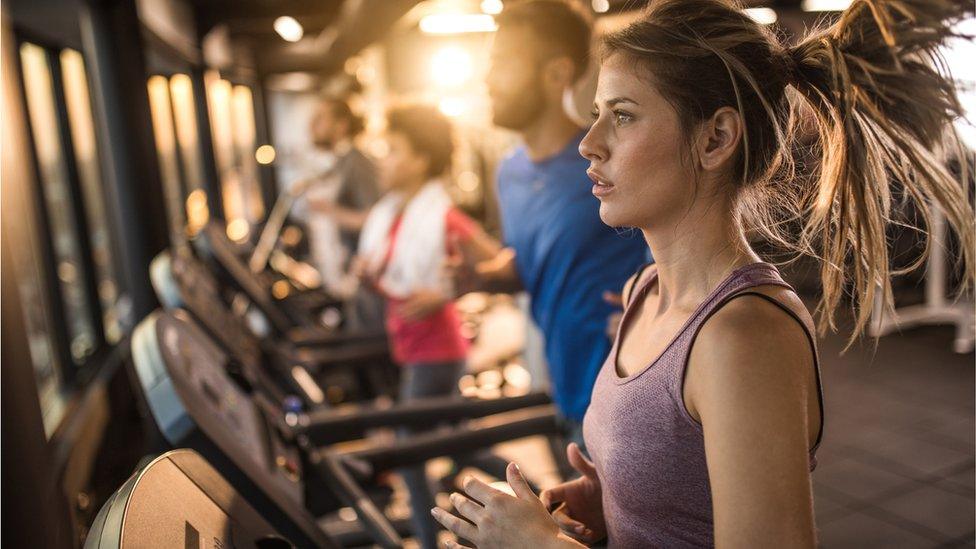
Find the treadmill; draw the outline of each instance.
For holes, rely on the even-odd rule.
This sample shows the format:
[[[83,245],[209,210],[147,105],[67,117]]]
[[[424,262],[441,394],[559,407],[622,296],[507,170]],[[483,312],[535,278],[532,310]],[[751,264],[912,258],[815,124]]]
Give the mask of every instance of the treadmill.
[[[374,482],[379,473],[446,455],[456,455],[512,439],[539,434],[556,434],[559,430],[551,405],[521,409],[526,404],[516,399],[466,402],[455,398],[439,403],[426,402],[342,417],[328,412],[303,414],[282,409],[244,379],[233,378],[226,367],[232,358],[205,333],[184,310],[153,313],[138,325],[131,340],[136,374],[152,416],[169,445],[195,449],[223,474],[249,504],[262,512],[270,524],[289,539],[303,533],[294,529],[295,517],[307,511],[318,517],[348,506],[354,510],[365,533],[382,547],[398,547],[403,543],[396,529],[366,494],[361,484]],[[519,418],[487,427],[465,427],[427,433],[396,445],[369,448],[342,455],[322,445],[362,434],[362,430],[377,425],[429,426],[446,420],[483,416],[518,409]]]
[[[187,249],[161,252],[153,261],[150,270],[153,286],[163,305],[170,310],[181,308],[187,310],[218,344],[233,357],[251,383],[267,383],[266,377],[272,378],[282,389],[273,397],[280,401],[288,394],[299,396],[304,408],[313,408],[348,399],[328,398],[323,385],[340,387],[344,396],[351,395],[355,401],[378,396],[395,394],[398,372],[389,361],[384,343],[379,358],[376,342],[350,342],[318,347],[301,347],[273,338],[260,339],[251,331],[242,317],[231,310],[222,297],[218,282],[210,270]]]
[[[253,251],[247,246],[236,244],[229,239],[222,224],[211,220],[198,235],[199,243],[198,247],[215,262],[225,277],[257,307],[266,318],[275,334],[297,345],[318,345],[348,342],[369,342],[386,347],[386,337],[384,332],[345,332],[327,328],[317,320],[315,311],[322,306],[322,292],[299,294],[281,299],[275,297],[272,287],[274,278],[265,270],[255,274],[242,256],[253,256]]]
[[[294,426],[298,429],[309,429],[321,440],[335,442],[359,437],[369,429],[407,421],[418,414],[430,418],[470,418],[552,403],[549,395],[542,391],[487,401],[453,396],[430,398],[403,405],[385,407],[349,405],[331,407],[323,398],[323,391],[305,370],[311,355],[320,367],[324,361],[330,366],[345,365],[346,354],[335,358],[327,348],[316,352],[303,348],[290,352],[288,345],[272,344],[270,353],[266,351],[266,342],[257,340],[239,316],[233,314],[219,296],[215,280],[203,264],[188,254],[162,252],[151,264],[151,275],[158,294],[168,309],[184,309],[232,359],[227,368],[231,376],[243,377],[248,385],[284,408],[286,397],[299,396],[309,413],[300,415]],[[355,366],[360,373],[368,369],[358,362]],[[298,412],[293,405],[287,405],[290,410]]]
[[[224,477],[200,455],[192,450],[180,449],[167,452],[139,468],[106,502],[96,517],[85,542],[84,549],[113,549],[149,547],[164,549],[198,549],[202,547],[252,549],[288,549],[296,547],[339,548],[338,544],[318,528],[311,516],[303,511],[290,516],[286,528],[276,527],[244,499]]]

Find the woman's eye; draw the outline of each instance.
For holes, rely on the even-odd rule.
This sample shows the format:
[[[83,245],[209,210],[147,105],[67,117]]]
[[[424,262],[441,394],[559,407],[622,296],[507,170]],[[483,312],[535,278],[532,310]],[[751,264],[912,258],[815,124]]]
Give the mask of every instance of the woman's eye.
[[[599,117],[599,110],[595,109],[593,109],[590,113],[591,118],[594,120],[598,119]]]
[[[627,123],[633,120],[633,116],[631,114],[621,111],[614,111],[615,119],[618,125]]]

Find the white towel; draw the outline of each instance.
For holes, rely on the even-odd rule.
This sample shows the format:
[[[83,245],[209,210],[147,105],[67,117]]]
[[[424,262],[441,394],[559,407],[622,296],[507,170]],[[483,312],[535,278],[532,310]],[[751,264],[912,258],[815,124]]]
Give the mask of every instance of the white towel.
[[[402,208],[403,194],[391,190],[371,210],[360,236],[359,253],[366,263],[366,273],[376,278],[381,291],[392,297],[403,299],[420,290],[431,290],[443,292],[446,297],[450,295],[449,283],[443,275],[443,265],[446,258],[446,215],[453,204],[440,180],[431,180],[410,201],[406,206]],[[389,237],[391,228],[401,210],[403,215],[389,262],[384,269],[384,263],[390,246]]]

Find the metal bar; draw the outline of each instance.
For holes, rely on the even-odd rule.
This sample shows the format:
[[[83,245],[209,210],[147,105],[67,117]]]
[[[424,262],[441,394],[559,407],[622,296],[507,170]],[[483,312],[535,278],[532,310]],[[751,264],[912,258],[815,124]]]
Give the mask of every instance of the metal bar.
[[[368,464],[373,474],[396,468],[423,463],[430,459],[438,457],[464,454],[502,442],[535,435],[561,433],[555,414],[552,410],[535,416],[490,427],[474,428],[468,427],[448,430],[448,431],[414,435],[407,441],[390,446],[359,451],[342,455],[351,461]]]
[[[204,68],[194,66],[191,70],[191,80],[193,84],[193,93],[198,136],[198,144],[201,154],[201,161],[204,171],[203,189],[206,193],[210,219],[224,220],[223,201],[220,176],[217,170],[212,133],[209,116],[209,108],[204,78]]]
[[[359,437],[366,430],[379,427],[406,426],[419,427],[434,425],[445,420],[455,421],[482,417],[515,410],[550,404],[552,400],[544,392],[536,392],[524,396],[486,400],[478,400],[459,397],[429,398],[384,409],[374,409],[353,408],[346,410],[328,409],[315,411],[300,420],[296,431],[306,436],[318,445]]]

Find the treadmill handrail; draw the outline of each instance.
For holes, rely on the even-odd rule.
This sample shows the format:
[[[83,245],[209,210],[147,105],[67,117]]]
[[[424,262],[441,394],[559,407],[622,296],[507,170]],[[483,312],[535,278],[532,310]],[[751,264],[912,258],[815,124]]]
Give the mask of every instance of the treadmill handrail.
[[[403,541],[387,517],[373,502],[353,478],[338,456],[330,452],[313,452],[309,455],[310,463],[320,476],[332,490],[345,504],[354,509],[362,525],[376,543],[387,549],[397,549],[403,546]]]
[[[270,288],[265,286],[232,249],[233,245],[216,222],[210,222],[205,228],[203,233],[207,238],[212,255],[234,281],[248,297],[269,320],[276,332],[283,334],[296,325],[295,320],[290,318],[272,301]]]
[[[390,445],[342,454],[342,459],[369,465],[373,474],[406,466],[420,464],[437,457],[463,454],[499,443],[535,435],[562,433],[554,406],[525,418],[485,427],[460,427],[414,435],[409,440]],[[323,453],[329,450],[318,450]]]
[[[314,445],[324,445],[360,437],[367,429],[392,426],[428,426],[446,420],[473,419],[510,411],[551,404],[551,399],[547,393],[539,391],[520,396],[485,400],[453,396],[448,397],[428,398],[393,406],[385,409],[352,407],[345,409],[335,409],[315,410],[301,417],[295,429],[295,433],[306,436]]]

